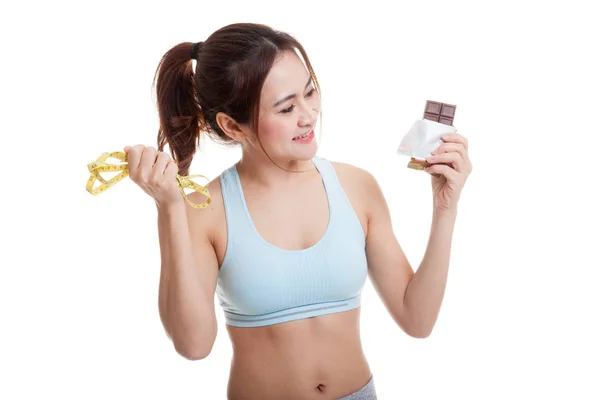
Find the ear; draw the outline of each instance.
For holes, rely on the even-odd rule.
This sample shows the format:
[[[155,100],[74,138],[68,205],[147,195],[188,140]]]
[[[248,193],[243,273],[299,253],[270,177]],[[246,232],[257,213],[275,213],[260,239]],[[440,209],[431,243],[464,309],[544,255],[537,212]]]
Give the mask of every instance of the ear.
[[[238,123],[232,118],[228,115],[220,111],[216,116],[216,120],[219,126],[224,133],[229,137],[234,140],[238,142],[242,142],[247,140],[249,135],[248,128]]]

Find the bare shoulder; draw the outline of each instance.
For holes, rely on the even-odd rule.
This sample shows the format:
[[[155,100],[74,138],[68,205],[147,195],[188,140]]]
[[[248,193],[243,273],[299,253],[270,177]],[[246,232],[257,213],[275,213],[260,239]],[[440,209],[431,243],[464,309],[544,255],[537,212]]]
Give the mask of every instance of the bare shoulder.
[[[201,231],[206,234],[212,243],[219,225],[219,221],[224,217],[224,211],[220,179],[219,175],[205,186],[209,193],[211,202],[207,207],[198,209],[191,207],[186,201],[186,207],[190,229],[197,232]],[[205,203],[207,198],[204,194],[194,191],[187,196],[192,203],[199,204]]]
[[[365,234],[367,234],[369,221],[373,204],[373,193],[379,193],[379,186],[375,178],[371,173],[364,169],[351,164],[342,162],[330,161],[335,171],[339,181],[345,193],[352,205],[363,227]]]
[[[348,190],[357,191],[361,193],[366,192],[378,187],[378,184],[375,178],[371,173],[364,169],[348,163],[334,161],[330,161],[333,166],[340,181],[345,190],[348,188]]]

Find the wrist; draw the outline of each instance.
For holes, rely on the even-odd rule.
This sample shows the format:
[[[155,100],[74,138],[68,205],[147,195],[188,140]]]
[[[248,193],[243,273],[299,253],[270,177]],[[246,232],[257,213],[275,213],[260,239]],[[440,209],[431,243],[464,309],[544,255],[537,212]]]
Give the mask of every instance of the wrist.
[[[433,212],[433,216],[439,218],[452,218],[456,217],[458,212],[458,208],[457,207],[445,208],[440,208],[434,207]]]
[[[175,214],[180,213],[183,211],[185,214],[185,204],[183,201],[171,202],[156,202],[155,200],[155,204],[157,208],[157,211],[161,213],[171,214]]]

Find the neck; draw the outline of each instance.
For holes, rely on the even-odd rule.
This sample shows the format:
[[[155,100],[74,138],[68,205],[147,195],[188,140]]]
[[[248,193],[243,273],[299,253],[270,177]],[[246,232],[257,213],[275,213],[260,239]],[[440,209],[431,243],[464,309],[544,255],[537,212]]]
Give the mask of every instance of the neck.
[[[318,172],[312,160],[286,160],[284,161],[276,159],[270,160],[265,154],[254,154],[244,151],[240,160],[237,164],[238,174],[244,177],[244,181],[259,185],[263,187],[271,187],[289,184],[295,184],[312,176]]]

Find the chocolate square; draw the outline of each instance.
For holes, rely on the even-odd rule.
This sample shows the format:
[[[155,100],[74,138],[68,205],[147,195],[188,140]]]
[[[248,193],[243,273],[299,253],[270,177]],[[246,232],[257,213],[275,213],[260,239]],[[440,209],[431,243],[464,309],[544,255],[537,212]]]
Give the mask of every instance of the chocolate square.
[[[431,101],[427,101],[425,109],[425,113],[438,114],[440,114],[440,112],[442,108],[442,103]]]
[[[455,115],[456,109],[456,105],[448,104],[430,100],[427,100],[424,113],[423,119],[431,120],[448,125],[453,125],[453,120]]]
[[[455,117],[454,116],[456,107],[450,105],[444,104],[442,107],[440,115],[451,118]]]

